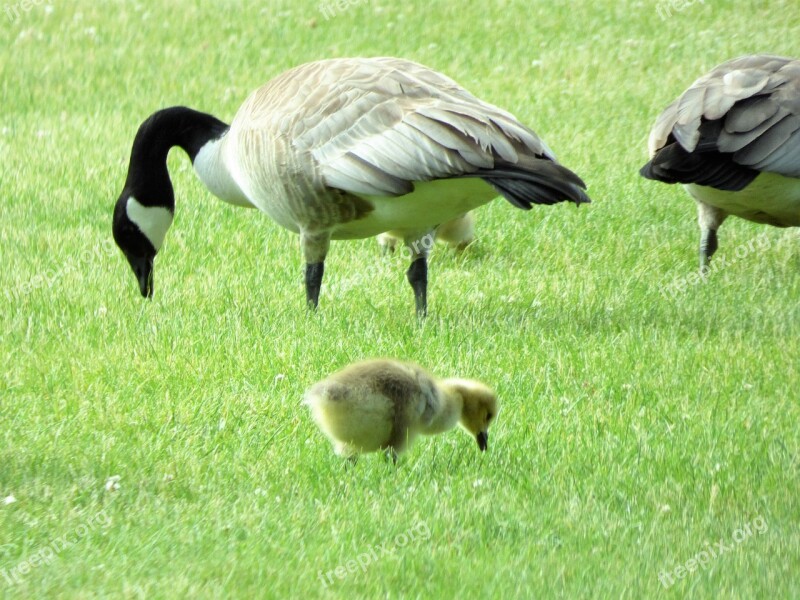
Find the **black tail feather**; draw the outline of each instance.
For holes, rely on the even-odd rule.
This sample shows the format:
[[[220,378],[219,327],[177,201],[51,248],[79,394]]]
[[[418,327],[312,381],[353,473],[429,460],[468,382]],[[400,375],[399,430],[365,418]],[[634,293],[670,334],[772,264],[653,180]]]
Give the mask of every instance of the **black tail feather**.
[[[533,204],[550,205],[564,201],[571,201],[578,205],[592,202],[585,192],[586,185],[576,174],[565,167],[547,159],[537,159],[523,166],[504,164],[499,165],[494,169],[482,169],[469,176],[481,178],[492,186],[513,205],[524,210],[530,210]]]
[[[640,174],[646,178],[672,184],[676,183],[701,185],[727,191],[739,191],[751,183],[760,172],[737,163],[733,160],[733,153],[720,152],[718,142],[723,130],[723,120],[704,121],[699,126],[699,140],[693,151],[689,152],[678,143],[673,135],[669,136],[664,146],[655,153],[651,160],[640,169]]]
[[[751,183],[759,173],[758,171],[735,163],[731,154],[717,152],[705,152],[699,149],[689,153],[675,141],[658,151],[652,159],[639,170],[640,174],[646,178],[672,184],[676,183],[701,185],[728,191],[739,191]]]

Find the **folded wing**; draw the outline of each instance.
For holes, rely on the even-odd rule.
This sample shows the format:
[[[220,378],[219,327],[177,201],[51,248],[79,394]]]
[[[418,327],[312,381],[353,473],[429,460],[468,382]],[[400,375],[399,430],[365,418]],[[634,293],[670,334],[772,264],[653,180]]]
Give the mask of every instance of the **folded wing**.
[[[641,170],[642,176],[671,183],[694,183],[732,191],[743,189],[761,172],[770,172],[800,179],[800,61],[767,55],[743,57],[726,62],[699,79],[661,114],[652,130],[648,144],[652,158]]]
[[[533,203],[551,203],[563,200],[588,202],[583,182],[573,173],[556,162],[553,154],[537,135],[506,111],[477,99],[449,78],[416,63],[394,58],[376,59],[337,59],[304,65],[283,75],[276,94],[274,81],[264,93],[273,105],[277,95],[282,106],[297,106],[296,110],[276,126],[284,128],[297,152],[309,154],[325,185],[356,194],[386,196],[401,196],[413,191],[415,182],[460,177],[482,177],[515,205],[527,208]]]

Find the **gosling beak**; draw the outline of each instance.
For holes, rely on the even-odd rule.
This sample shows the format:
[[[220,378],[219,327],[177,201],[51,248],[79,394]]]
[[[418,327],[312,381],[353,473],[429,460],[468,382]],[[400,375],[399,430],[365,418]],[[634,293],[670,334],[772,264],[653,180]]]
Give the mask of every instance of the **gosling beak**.
[[[137,257],[129,257],[128,259],[136,277],[138,282],[141,294],[143,297],[151,299],[153,296],[153,258]]]
[[[476,439],[479,447],[482,452],[487,450],[488,444],[488,433],[484,431],[477,433]]]

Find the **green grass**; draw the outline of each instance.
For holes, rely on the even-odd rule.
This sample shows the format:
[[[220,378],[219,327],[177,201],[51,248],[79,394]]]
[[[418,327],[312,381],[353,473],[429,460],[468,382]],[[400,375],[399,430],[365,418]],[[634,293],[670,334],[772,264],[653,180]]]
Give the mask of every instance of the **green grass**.
[[[360,2],[326,21],[318,2],[210,3],[54,2],[0,17],[0,126],[2,345],[0,349],[0,496],[17,500],[0,506],[0,597],[278,598],[799,597],[798,452],[800,320],[800,236],[731,219],[722,229],[719,256],[729,256],[763,232],[767,246],[673,297],[658,287],[695,271],[698,234],[693,204],[680,189],[644,181],[636,173],[646,158],[644,138],[659,111],[700,74],[727,58],[755,51],[800,56],[800,15],[793,0],[694,2],[664,21],[654,1]],[[398,55],[429,64],[530,124],[589,185],[594,205],[538,207],[526,214],[499,200],[478,211],[478,242],[460,258],[438,247],[431,263],[430,318],[418,327],[401,259],[380,260],[373,240],[333,243],[318,314],[304,310],[299,242],[263,215],[222,204],[205,192],[180,151],[169,158],[178,202],[177,220],[156,263],[154,301],[142,302],[129,268],[111,240],[110,215],[124,180],[130,145],[139,123],[156,108],[185,103],[229,121],[248,92],[284,69],[307,60],[346,55]],[[383,355],[416,360],[438,374],[477,377],[496,387],[503,405],[485,456],[461,431],[419,441],[396,468],[377,455],[346,469],[299,403],[307,386],[352,360]],[[732,548],[666,589],[658,580],[720,540]],[[369,564],[327,584],[319,576],[367,555]],[[738,545],[732,539],[746,523],[754,533]]]

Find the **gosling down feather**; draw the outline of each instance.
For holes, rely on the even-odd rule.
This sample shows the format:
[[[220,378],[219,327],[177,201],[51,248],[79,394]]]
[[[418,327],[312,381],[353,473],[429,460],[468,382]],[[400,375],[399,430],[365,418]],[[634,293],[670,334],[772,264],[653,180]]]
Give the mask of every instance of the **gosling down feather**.
[[[447,77],[424,66],[399,58],[348,58],[313,62],[288,70],[252,93],[229,125],[212,116],[182,106],[156,111],[141,125],[134,140],[127,179],[114,211],[113,234],[136,276],[143,297],[153,296],[153,261],[174,218],[174,195],[165,160],[171,147],[179,146],[188,154],[201,181],[215,195],[226,202],[260,209],[282,226],[298,234],[305,262],[306,303],[316,308],[330,240],[368,238],[390,230],[401,236],[412,255],[407,275],[415,295],[417,313],[424,315],[427,308],[427,246],[420,241],[441,225],[501,195],[518,208],[530,209],[533,204],[552,204],[567,200],[580,204],[589,201],[582,179],[556,162],[552,152],[537,135],[508,112],[478,99]]]
[[[755,222],[781,227],[800,226],[800,60],[767,55],[755,55],[737,58],[723,63],[696,81],[659,116],[650,134],[649,149],[652,159],[639,171],[644,177],[668,183],[682,183],[697,203],[700,231],[700,268],[703,273],[709,268],[709,260],[718,247],[717,230],[729,214]]]
[[[417,364],[390,359],[377,359],[354,363],[312,386],[306,393],[304,401],[310,408],[315,422],[333,444],[336,455],[353,459],[359,454],[384,450],[395,458],[409,447],[418,435],[431,435],[448,431],[457,424],[474,436],[481,451],[486,451],[488,444],[488,428],[499,410],[495,393],[483,383],[467,379],[438,379]]]
[[[473,212],[469,212],[461,216],[446,222],[436,227],[432,238],[422,240],[431,246],[431,239],[446,244],[457,252],[461,252],[474,241],[474,235],[475,217]],[[396,232],[386,232],[379,235],[377,240],[383,254],[393,253],[402,239]]]

